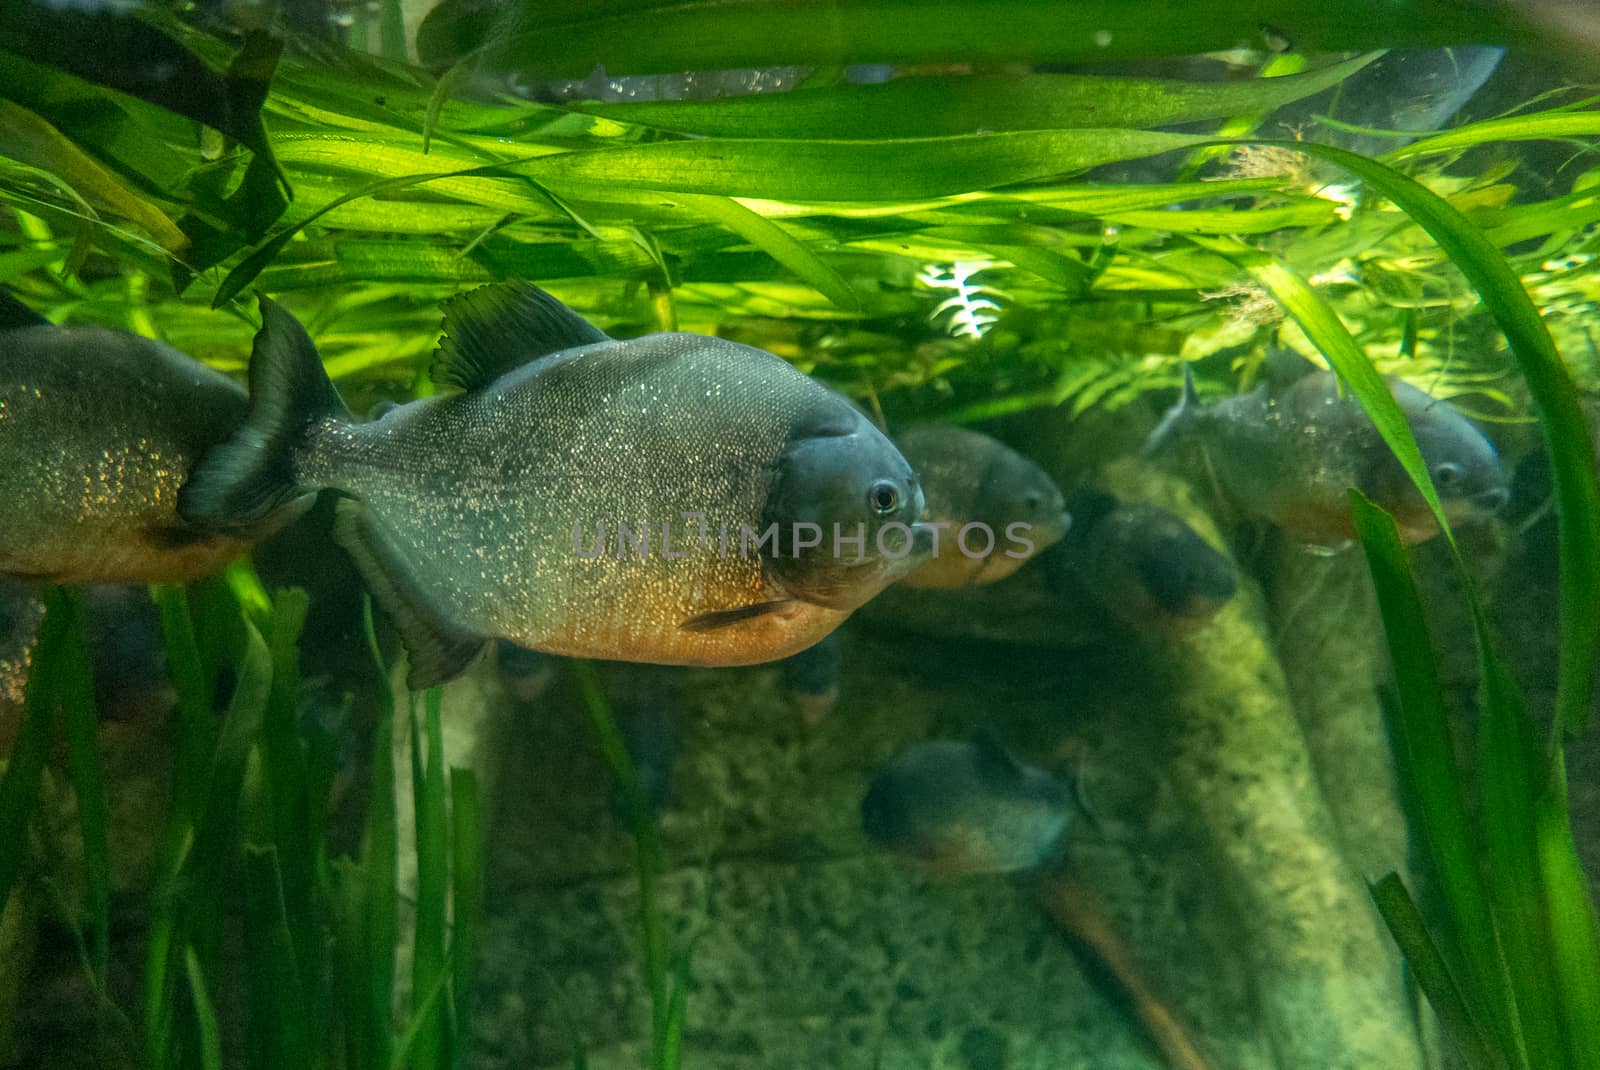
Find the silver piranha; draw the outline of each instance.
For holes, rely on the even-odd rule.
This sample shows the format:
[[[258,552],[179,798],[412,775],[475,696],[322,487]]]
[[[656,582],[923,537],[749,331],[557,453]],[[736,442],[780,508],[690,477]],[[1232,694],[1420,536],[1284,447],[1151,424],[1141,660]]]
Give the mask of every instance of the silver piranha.
[[[821,640],[856,608],[920,562],[930,534],[916,526],[924,502],[920,485],[900,453],[848,403],[768,352],[715,338],[676,332],[615,341],[529,283],[482,287],[450,302],[432,378],[458,391],[396,407],[374,422],[357,423],[343,406],[301,324],[265,297],[251,364],[251,411],[242,432],[208,456],[183,494],[184,516],[227,529],[248,526],[286,501],[329,488],[342,496],[336,534],[399,629],[411,656],[410,684],[421,688],[453,678],[497,637],[548,653],[680,665],[741,665],[779,659]]]
[[[992,737],[983,732],[968,740],[936,740],[915,744],[898,754],[876,774],[861,807],[864,832],[874,843],[924,867],[932,875],[947,876],[1012,872],[1033,868],[1058,853],[1068,827],[1073,805],[1068,787],[1042,770],[1017,763]]]
[[[1438,534],[1438,527],[1419,493],[1359,403],[1339,391],[1336,376],[1327,370],[1307,373],[1279,392],[1264,385],[1249,393],[1202,407],[1195,391],[1191,369],[1186,365],[1183,397],[1149,437],[1146,453],[1158,451],[1170,438],[1192,437],[1202,443],[1221,488],[1244,513],[1273,523],[1304,542],[1331,545],[1355,538],[1346,492],[1355,487],[1394,515],[1407,542],[1422,542]],[[1509,495],[1507,478],[1493,445],[1453,406],[1397,379],[1388,386],[1410,425],[1451,524],[1483,520],[1504,505]]]
[[[190,579],[219,569],[284,516],[267,514],[251,525],[227,534],[181,519],[178,512],[179,490],[205,450],[226,440],[243,422],[248,404],[244,390],[226,377],[166,345],[128,333],[95,327],[53,326],[0,289],[0,496],[8,513],[0,529],[0,573],[28,579],[76,583],[139,583]]]
[[[922,520],[936,531],[934,550],[927,561],[901,582],[910,587],[965,587],[992,583],[1011,575],[1028,559],[1064,537],[1070,524],[1059,488],[1039,466],[991,436],[952,426],[914,428],[896,437],[895,443],[920,478],[928,501]]]

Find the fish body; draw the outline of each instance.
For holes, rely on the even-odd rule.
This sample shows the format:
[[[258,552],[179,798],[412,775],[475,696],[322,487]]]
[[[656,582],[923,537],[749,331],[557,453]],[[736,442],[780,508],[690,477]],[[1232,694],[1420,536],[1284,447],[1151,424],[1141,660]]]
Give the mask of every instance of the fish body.
[[[266,299],[251,366],[252,410],[244,431],[209,457],[185,492],[184,515],[225,528],[244,525],[288,499],[330,488],[342,496],[336,533],[394,620],[410,653],[414,688],[445,681],[462,671],[492,638],[548,653],[678,665],[741,665],[778,659],[820,640],[862,603],[916,564],[928,535],[915,529],[923,492],[902,456],[851,405],[768,352],[690,333],[612,340],[532,285],[511,284],[472,291],[449,307],[434,379],[462,390],[396,407],[372,423],[355,423],[334,392],[311,342],[291,315]],[[835,554],[832,525],[863,538]],[[798,525],[815,525],[820,545],[805,546]]]
[[[1247,514],[1270,521],[1304,542],[1333,546],[1355,538],[1346,492],[1357,488],[1395,516],[1406,542],[1422,542],[1438,534],[1438,527],[1421,496],[1359,403],[1339,390],[1336,375],[1326,371],[1310,372],[1278,392],[1264,385],[1249,393],[1202,407],[1193,389],[1192,372],[1185,366],[1185,396],[1163,420],[1147,444],[1147,453],[1158,449],[1170,438],[1189,437],[1201,442],[1222,490]],[[1451,524],[1477,522],[1499,509],[1508,498],[1507,478],[1493,445],[1453,406],[1397,379],[1387,382],[1415,437]]]
[[[247,398],[239,384],[168,346],[133,334],[95,327],[61,327],[42,322],[5,294],[0,297],[0,500],[6,503],[7,520],[0,527],[0,573],[36,580],[76,583],[140,583],[191,579],[220,569],[262,533],[258,527],[225,533],[183,520],[178,513],[179,491],[204,452],[232,436],[246,417]]]
[[[1072,803],[1069,787],[1044,771],[1018,763],[992,738],[983,733],[969,740],[937,740],[918,743],[900,752],[876,774],[862,803],[863,830],[874,843],[943,876],[1013,872],[1032,868],[1057,854],[1069,825]]]
[[[1060,490],[1040,467],[1001,442],[985,434],[951,426],[914,428],[896,437],[895,443],[920,478],[927,501],[922,520],[939,534],[929,559],[901,582],[910,587],[965,587],[992,583],[1011,575],[1029,558],[1064,537],[1070,525]]]
[[[1088,592],[1109,614],[1136,629],[1176,634],[1191,631],[1209,621],[1237,592],[1234,564],[1175,514],[1146,503],[1121,501],[1102,491],[1087,489],[1074,492],[1067,501],[1075,523],[1067,538],[1040,559],[1055,582]]]

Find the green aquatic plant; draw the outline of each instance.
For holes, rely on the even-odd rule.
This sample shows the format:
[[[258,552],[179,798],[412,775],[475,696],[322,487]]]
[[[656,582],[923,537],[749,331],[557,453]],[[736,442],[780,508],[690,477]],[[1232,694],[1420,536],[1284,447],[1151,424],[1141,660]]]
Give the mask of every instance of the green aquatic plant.
[[[1594,904],[1579,868],[1568,814],[1561,724],[1555,721],[1547,739],[1541,741],[1536,721],[1497,651],[1480,606],[1472,605],[1480,668],[1480,712],[1475,760],[1459,761],[1422,605],[1392,518],[1353,492],[1357,522],[1379,599],[1396,682],[1390,720],[1395,757],[1410,820],[1424,846],[1425,870],[1446,904],[1444,924],[1430,929],[1397,874],[1390,873],[1373,884],[1373,896],[1458,1052],[1473,1068],[1591,1068],[1600,1065],[1600,948]]]
[[[635,869],[639,890],[639,910],[643,949],[641,969],[651,1003],[651,1070],[677,1070],[680,1064],[689,983],[690,948],[686,946],[674,952],[668,945],[666,922],[658,902],[658,889],[666,861],[653,813],[640,788],[634,766],[591,663],[576,659],[572,664],[596,741],[623,799],[628,825],[634,840]]]
[[[176,587],[158,588],[167,662],[175,690],[176,763],[158,853],[139,1007],[117,1005],[105,989],[109,919],[108,821],[91,677],[75,596],[61,588],[49,592],[24,710],[24,726],[0,784],[0,904],[21,880],[52,880],[29,861],[29,842],[51,835],[38,825],[39,781],[48,769],[57,724],[67,739],[66,777],[76,800],[85,872],[82,904],[59,903],[65,919],[84,917],[91,937],[78,940],[98,1007],[93,1008],[104,1064],[152,1067],[288,1066],[364,1068],[464,1066],[482,886],[481,813],[472,772],[443,767],[436,690],[424,696],[425,715],[411,719],[418,819],[418,886],[412,999],[398,1022],[394,990],[399,896],[389,707],[377,728],[362,858],[336,857],[327,821],[337,733],[311,733],[301,725],[297,642],[307,603],[298,590],[267,598],[247,570],[229,577],[247,596],[238,602],[220,583],[198,600]],[[233,676],[232,694],[220,718],[212,713],[223,670]],[[233,635],[226,651],[204,650],[199,636]],[[243,1007],[244,1020],[219,1017],[218,1006]],[[206,616],[198,629],[190,606],[197,601]],[[228,949],[242,938],[243,957]]]

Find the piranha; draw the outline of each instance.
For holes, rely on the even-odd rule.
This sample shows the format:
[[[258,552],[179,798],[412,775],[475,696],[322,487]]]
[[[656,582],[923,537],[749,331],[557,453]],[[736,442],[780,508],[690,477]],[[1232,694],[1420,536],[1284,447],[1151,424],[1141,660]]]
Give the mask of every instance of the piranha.
[[[1341,395],[1334,372],[1311,370],[1276,392],[1265,384],[1250,393],[1202,407],[1194,386],[1192,369],[1186,364],[1182,398],[1161,421],[1145,443],[1146,456],[1155,453],[1171,441],[1188,437],[1201,443],[1223,492],[1246,514],[1272,522],[1297,539],[1312,544],[1339,545],[1355,538],[1346,492],[1355,487],[1394,516],[1407,543],[1419,543],[1438,535],[1438,527],[1424,500],[1355,398]],[[1415,437],[1450,523],[1465,524],[1485,519],[1505,504],[1509,495],[1507,478],[1493,445],[1450,404],[1396,379],[1387,382]]]
[[[493,638],[554,654],[665,664],[723,666],[775,661],[821,640],[859,606],[919,563],[932,538],[918,522],[924,493],[901,453],[850,404],[768,351],[684,332],[614,340],[531,283],[479,287],[448,302],[431,376],[448,393],[394,407],[375,421],[357,422],[341,402],[308,335],[294,317],[264,296],[250,367],[251,408],[240,433],[209,454],[184,490],[181,513],[193,523],[244,531],[289,501],[327,489],[341,496],[335,532],[397,628],[410,655],[408,682],[416,689],[444,682],[463,672]]]
[[[833,709],[838,699],[841,656],[839,633],[834,633],[811,647],[784,660],[781,664],[784,689],[805,724],[821,723]]]
[[[990,584],[1011,575],[1029,558],[1064,537],[1071,523],[1060,490],[1039,466],[989,435],[951,426],[930,426],[909,430],[896,437],[895,443],[921,479],[927,502],[922,520],[935,530],[934,548],[928,560],[901,582],[908,587],[960,587]]]
[[[97,327],[56,327],[0,289],[0,496],[8,515],[0,530],[0,573],[31,580],[71,583],[139,583],[186,580],[219,570],[284,518],[284,514],[267,514],[227,534],[181,517],[178,508],[180,489],[203,454],[235,433],[245,418],[248,398],[239,384],[168,346],[133,334]]]
[[[1171,633],[1189,632],[1210,620],[1237,592],[1234,564],[1173,513],[1146,503],[1121,501],[1104,491],[1085,487],[1067,497],[1074,524],[1067,538],[1039,558],[1054,586],[1085,591],[1110,614],[1135,629]]]
[[[1073,810],[1069,787],[1042,770],[1018,763],[990,734],[980,732],[967,740],[934,740],[915,744],[897,754],[875,776],[860,808],[864,832],[875,844],[921,865],[933,875],[948,876],[1012,872],[1030,869],[1053,857],[1061,848]]]

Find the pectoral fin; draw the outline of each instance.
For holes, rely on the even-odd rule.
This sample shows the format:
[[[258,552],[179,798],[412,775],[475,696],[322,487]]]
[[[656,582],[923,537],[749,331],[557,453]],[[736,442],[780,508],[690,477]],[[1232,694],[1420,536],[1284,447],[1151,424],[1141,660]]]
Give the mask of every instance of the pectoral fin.
[[[697,632],[707,632],[714,631],[778,611],[790,605],[793,600],[783,599],[701,614],[687,619],[678,626],[683,630]]]
[[[361,503],[347,499],[338,503],[334,534],[336,541],[350,554],[374,596],[398,630],[409,657],[407,684],[412,690],[421,690],[448,682],[463,673],[488,646],[488,640],[450,622],[421,581],[418,567]]]

